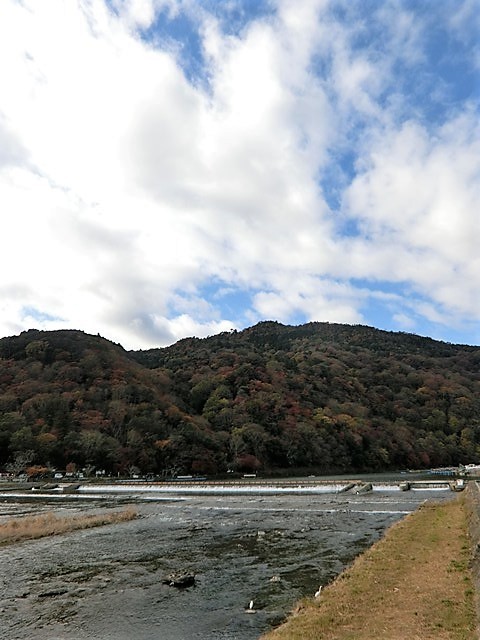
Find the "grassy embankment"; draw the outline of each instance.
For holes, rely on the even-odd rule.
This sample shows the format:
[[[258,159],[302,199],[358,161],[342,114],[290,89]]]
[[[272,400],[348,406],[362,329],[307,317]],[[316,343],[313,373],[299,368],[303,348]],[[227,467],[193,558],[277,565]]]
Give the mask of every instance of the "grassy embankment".
[[[13,518],[0,525],[0,546],[29,539],[33,539],[60,534],[77,530],[128,521],[137,517],[136,511],[131,507],[124,510],[109,513],[68,516],[60,516],[50,512],[43,514],[18,518]]]
[[[471,518],[475,510],[470,493],[448,502],[424,505],[388,530],[384,538],[362,555],[330,585],[323,589],[319,598],[302,601],[284,625],[263,636],[263,640],[470,640],[477,638],[476,596],[474,575],[471,566],[473,548],[478,542],[472,538]]]

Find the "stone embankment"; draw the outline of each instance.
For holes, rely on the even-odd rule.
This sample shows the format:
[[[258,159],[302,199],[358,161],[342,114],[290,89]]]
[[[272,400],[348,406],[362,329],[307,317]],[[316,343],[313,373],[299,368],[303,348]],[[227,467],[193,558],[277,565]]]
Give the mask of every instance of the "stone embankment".
[[[477,604],[478,618],[480,622],[480,484],[476,481],[472,481],[467,484],[467,489],[464,493],[468,510],[468,519],[469,533],[471,552],[471,557],[470,564],[476,588],[477,596]]]

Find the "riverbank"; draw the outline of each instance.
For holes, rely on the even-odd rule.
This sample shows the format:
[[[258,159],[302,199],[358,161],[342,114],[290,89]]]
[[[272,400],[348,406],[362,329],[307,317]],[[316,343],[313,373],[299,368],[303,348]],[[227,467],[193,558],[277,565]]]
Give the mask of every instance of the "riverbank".
[[[136,509],[129,508],[124,510],[107,513],[95,514],[88,514],[69,516],[59,516],[52,512],[10,519],[0,525],[0,545],[4,545],[22,541],[57,535],[73,531],[133,520],[137,516]]]
[[[0,547],[0,636],[17,640],[41,640],[60,637],[64,640],[151,640],[155,637],[182,640],[192,637],[192,629],[197,640],[253,640],[284,620],[295,602],[308,595],[313,595],[319,584],[328,584],[361,553],[377,541],[392,524],[418,508],[425,500],[450,500],[453,494],[448,490],[433,489],[404,491],[386,486],[363,494],[348,493],[288,494],[173,495],[135,494],[99,496],[69,494],[38,497],[38,492],[30,491],[31,497],[3,499],[0,505],[0,520],[53,510],[60,515],[110,512],[132,503],[140,517],[128,522]],[[178,570],[195,573],[195,586],[180,591],[162,583],[165,577]],[[252,599],[256,615],[245,614]]]
[[[476,559],[473,552],[477,547],[480,529],[478,514],[479,495],[476,484],[472,483],[466,491],[453,500],[439,504],[426,504],[389,529],[385,537],[356,559],[352,566],[329,585],[323,588],[319,597],[302,601],[284,625],[262,636],[262,640],[370,640],[375,637],[381,640],[473,640],[477,635]]]

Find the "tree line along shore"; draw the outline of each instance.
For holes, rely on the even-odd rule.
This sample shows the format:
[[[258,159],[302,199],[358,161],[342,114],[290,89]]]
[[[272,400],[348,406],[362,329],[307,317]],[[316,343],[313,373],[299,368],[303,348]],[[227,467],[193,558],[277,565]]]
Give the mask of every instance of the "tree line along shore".
[[[25,331],[19,335],[0,339],[0,471],[37,476],[55,471],[90,477],[102,472],[113,477],[138,475],[168,478],[183,474],[212,476],[229,472],[292,475],[357,473],[456,466],[480,461],[480,347],[449,344],[409,334],[386,332],[369,327],[314,323],[292,327],[267,321],[239,332],[227,332],[204,339],[190,338],[164,348],[130,352],[104,338],[73,330],[51,331]]]

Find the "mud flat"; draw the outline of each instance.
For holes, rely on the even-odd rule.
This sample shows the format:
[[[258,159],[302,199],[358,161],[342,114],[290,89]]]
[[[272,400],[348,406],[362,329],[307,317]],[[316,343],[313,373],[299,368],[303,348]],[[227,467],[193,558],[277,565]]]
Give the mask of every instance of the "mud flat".
[[[329,583],[360,553],[377,541],[388,527],[429,499],[450,500],[453,494],[449,491],[426,491],[405,492],[386,489],[357,496],[344,493],[299,493],[160,496],[125,496],[120,502],[133,501],[140,517],[132,521],[40,540],[23,542],[0,550],[0,628],[8,640],[132,640],[157,640],[162,637],[171,640],[252,640],[284,620],[296,601],[314,594],[320,584]],[[30,500],[11,496],[0,505],[3,514],[36,509],[79,510],[103,510],[110,506],[118,507],[118,500],[90,497],[84,501],[70,496]],[[185,589],[176,589],[163,582],[165,577],[178,570],[195,574],[195,584]],[[251,601],[256,614],[245,615]]]

